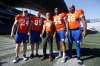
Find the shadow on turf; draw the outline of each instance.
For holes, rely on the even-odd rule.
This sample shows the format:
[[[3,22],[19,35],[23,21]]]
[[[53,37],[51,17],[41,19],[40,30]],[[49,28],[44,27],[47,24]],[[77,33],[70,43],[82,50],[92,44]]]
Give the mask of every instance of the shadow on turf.
[[[93,48],[95,49],[89,48],[81,48],[81,53],[82,61],[90,59],[97,57],[100,57],[100,49]],[[76,57],[76,49],[73,49],[72,52],[72,56],[73,58]],[[54,53],[54,57],[56,57],[58,54],[59,53]],[[67,54],[67,53],[66,52],[66,54]]]
[[[81,48],[81,56],[90,56],[82,59],[83,61],[86,60],[97,57],[100,57],[100,49],[92,48],[94,49],[90,48]]]
[[[100,32],[97,31],[87,30],[87,34],[96,34]]]
[[[81,57],[83,57],[82,60],[84,61],[84,60],[87,60],[92,58],[95,58],[95,57],[100,57],[100,49],[96,49],[96,48],[94,48],[92,49],[92,48],[81,48]],[[76,49],[74,49],[72,50],[72,54],[74,57],[76,56]],[[86,57],[85,56],[86,56]],[[85,58],[84,57],[85,57]]]
[[[1,66],[6,63],[9,63],[7,62],[0,62],[0,66]]]

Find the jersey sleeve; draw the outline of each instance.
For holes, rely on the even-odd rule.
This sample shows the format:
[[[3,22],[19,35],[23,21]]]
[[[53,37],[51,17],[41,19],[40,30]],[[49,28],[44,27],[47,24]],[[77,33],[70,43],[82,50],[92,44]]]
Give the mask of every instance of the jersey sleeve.
[[[35,16],[31,16],[31,22],[35,22],[34,21],[36,17]]]
[[[79,12],[79,17],[80,17],[84,16],[84,12],[83,9],[80,9]]]
[[[15,18],[15,20],[18,20],[19,19],[19,15],[16,15]]]

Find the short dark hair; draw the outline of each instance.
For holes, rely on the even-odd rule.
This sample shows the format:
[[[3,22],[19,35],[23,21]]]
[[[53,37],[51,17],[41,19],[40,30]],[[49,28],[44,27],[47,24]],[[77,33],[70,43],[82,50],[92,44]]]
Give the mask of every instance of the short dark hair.
[[[75,5],[73,5],[69,8],[74,8],[75,10]]]
[[[29,13],[27,12],[29,11],[25,10],[22,12]]]

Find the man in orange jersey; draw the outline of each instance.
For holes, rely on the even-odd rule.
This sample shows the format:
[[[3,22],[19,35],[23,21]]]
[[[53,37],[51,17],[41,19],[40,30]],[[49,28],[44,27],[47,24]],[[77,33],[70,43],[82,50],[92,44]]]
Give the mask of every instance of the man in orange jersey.
[[[69,58],[73,57],[72,56],[71,52],[72,48],[73,41],[75,41],[76,46],[76,50],[78,62],[80,65],[82,62],[80,59],[80,42],[81,38],[80,40],[81,37],[85,37],[86,35],[87,24],[86,23],[84,14],[82,10],[75,10],[75,6],[73,4],[69,9],[69,13],[67,15],[66,21],[68,22],[66,22],[68,33],[68,42],[69,46],[68,44],[69,49],[69,53],[67,54],[69,54]],[[82,31],[80,25],[81,27],[80,22],[82,22],[83,26],[83,33]]]
[[[23,12],[15,17],[15,21],[12,27],[11,36],[12,37],[14,37],[14,33],[16,33],[16,39],[15,37],[16,45],[16,58],[12,61],[15,63],[19,60],[19,56],[20,46],[23,41],[23,60],[27,60],[26,54],[27,46],[28,35],[26,34],[28,34],[29,20],[29,16],[27,11],[23,11]]]
[[[31,17],[30,31],[30,36],[31,34],[30,38],[31,44],[31,53],[30,58],[33,58],[34,56],[34,48],[36,45],[36,56],[38,57],[39,56],[38,53],[39,46],[41,39],[40,35],[42,31],[43,23],[44,19],[45,18],[41,17],[41,13],[39,12],[38,12],[36,17],[34,16]]]
[[[65,42],[65,28],[66,26],[65,25],[64,18],[62,14],[59,14],[58,8],[55,8],[55,16],[53,17],[54,21],[55,27],[56,38],[57,48],[59,52],[59,55],[55,58],[57,59],[62,57],[62,58],[61,62],[65,62],[65,53],[66,49]],[[61,56],[61,52],[63,52],[63,56]]]
[[[44,37],[43,46],[43,56],[42,60],[46,59],[47,57],[46,51],[47,45],[48,42],[50,49],[50,53],[49,58],[51,62],[53,59],[53,47],[52,46],[53,40],[54,26],[53,22],[50,18],[51,16],[49,12],[47,12],[46,15],[46,20],[44,22],[42,34],[43,36],[44,32],[46,32],[46,36]]]

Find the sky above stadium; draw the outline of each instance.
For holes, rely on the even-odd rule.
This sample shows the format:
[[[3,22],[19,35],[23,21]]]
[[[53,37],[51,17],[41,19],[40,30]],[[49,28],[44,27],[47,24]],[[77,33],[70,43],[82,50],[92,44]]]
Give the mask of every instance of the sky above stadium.
[[[100,0],[64,0],[67,6],[68,7],[72,5],[73,3],[76,7],[76,9],[81,8],[84,10],[86,18],[89,19],[93,19],[100,18]]]

